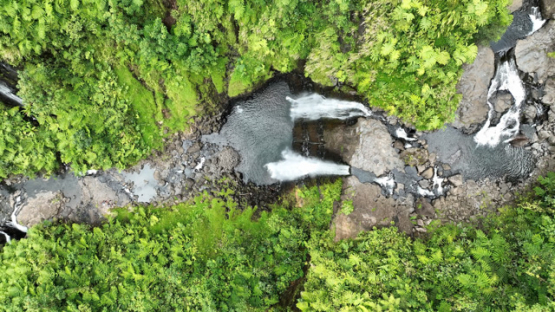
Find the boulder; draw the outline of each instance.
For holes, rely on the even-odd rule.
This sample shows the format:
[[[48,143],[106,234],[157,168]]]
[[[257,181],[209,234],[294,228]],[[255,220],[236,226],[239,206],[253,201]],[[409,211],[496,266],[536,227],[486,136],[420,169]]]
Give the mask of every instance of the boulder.
[[[409,217],[410,212],[414,205],[414,200],[411,194],[403,199],[396,200],[391,197],[387,197],[382,194],[382,190],[380,186],[373,184],[360,183],[356,177],[349,177],[344,180],[343,200],[353,200],[354,211],[347,215],[340,213],[335,217],[333,223],[336,235],[335,239],[338,240],[349,238],[355,238],[360,232],[372,230],[375,227],[381,227],[395,225],[407,233],[411,233],[412,227]]]
[[[505,93],[503,94],[499,94],[495,97],[494,102],[494,107],[497,112],[502,113],[506,111],[512,106],[514,101],[513,96],[509,93]]]
[[[358,122],[356,131],[359,135],[357,147],[350,159],[345,158],[351,166],[367,171],[372,172],[376,175],[379,176],[395,168],[403,168],[404,164],[399,157],[392,145],[393,141],[385,125],[378,120],[372,119],[366,119],[360,118]]]
[[[69,217],[74,221],[78,221],[90,223],[96,223],[101,221],[102,217],[108,214],[111,208],[118,207],[122,207],[131,203],[127,195],[122,192],[117,192],[109,186],[92,177],[86,177],[79,182],[82,192],[82,202],[81,207],[87,207],[89,208],[86,214],[73,214]],[[79,215],[79,219],[75,219],[73,218],[78,215]]]
[[[462,93],[463,98],[459,104],[453,125],[458,128],[466,127],[472,124],[484,122],[490,109],[487,104],[487,95],[490,82],[494,74],[494,54],[491,48],[480,46],[478,49],[478,54],[473,64],[467,64],[463,65],[464,72],[457,86],[458,93]]]
[[[463,183],[463,178],[461,174],[457,174],[457,175],[452,176],[448,178],[448,181],[456,187],[458,187],[462,185]]]
[[[540,0],[540,6],[543,18],[546,19],[555,19],[555,1],[553,0]]]
[[[511,5],[509,5],[508,9],[510,12],[514,12],[521,8],[523,3],[523,0],[513,0]]]
[[[218,165],[225,171],[231,171],[239,164],[240,158],[239,154],[236,151],[229,147],[225,147],[222,151],[217,154],[216,156],[218,160]]]
[[[544,92],[543,96],[541,100],[544,104],[551,105],[555,104],[555,78],[551,78],[549,79],[548,79],[545,85],[543,92]]]
[[[404,162],[406,165],[411,166],[416,166],[425,164],[428,160],[429,157],[428,152],[426,149],[418,148],[410,148],[401,152],[400,157]]]
[[[23,225],[29,227],[33,226],[45,220],[51,220],[59,216],[60,213],[65,206],[64,196],[59,192],[46,191],[48,192],[41,192],[30,198],[25,202],[21,208],[17,217],[18,222]]]
[[[551,20],[539,30],[532,35],[523,40],[518,41],[515,50],[516,59],[519,69],[523,71],[537,76],[537,78],[540,83],[544,83],[548,77],[555,75],[555,59],[548,56],[547,53],[555,51],[555,20]]]
[[[424,171],[422,172],[421,176],[426,179],[431,179],[433,177],[434,173],[434,169],[430,167],[428,168]]]

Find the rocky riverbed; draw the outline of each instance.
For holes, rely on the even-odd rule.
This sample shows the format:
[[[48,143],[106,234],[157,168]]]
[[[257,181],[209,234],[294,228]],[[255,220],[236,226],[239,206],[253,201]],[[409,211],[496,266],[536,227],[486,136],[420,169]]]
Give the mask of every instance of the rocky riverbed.
[[[419,148],[406,147],[407,140],[396,138],[386,128],[399,122],[393,117],[388,117],[386,123],[375,120],[360,120],[355,126],[347,126],[341,131],[328,134],[326,138],[335,150],[346,150],[347,163],[366,169],[374,164],[380,167],[378,174],[396,170],[417,174],[418,186],[427,190],[433,185],[434,168],[439,168],[439,176],[443,179],[442,186],[449,189],[445,195],[434,198],[427,196],[415,196],[405,192],[406,185],[398,184],[394,196],[387,196],[379,185],[363,183],[354,175],[345,179],[343,199],[352,199],[355,210],[349,215],[338,214],[334,221],[337,239],[356,236],[360,231],[370,230],[374,227],[388,226],[394,222],[403,231],[414,234],[425,233],[427,225],[436,220],[443,222],[475,222],[488,214],[496,212],[497,208],[510,203],[520,194],[528,189],[537,177],[555,169],[555,112],[553,108],[555,92],[555,59],[547,57],[547,53],[555,50],[555,21],[551,20],[531,36],[516,43],[515,54],[517,64],[531,93],[521,117],[521,132],[507,149],[530,154],[536,167],[526,178],[512,179],[508,176],[479,179],[470,179],[458,170],[453,170],[462,152],[454,141],[443,142],[443,146],[452,145],[451,153],[441,156],[425,138],[432,138],[425,133],[415,132],[413,138],[422,144]],[[463,96],[454,122],[445,130],[470,135],[475,133],[482,127],[488,116],[488,90],[495,71],[494,65],[495,55],[490,48],[481,46],[474,64],[464,66],[464,73],[457,87]],[[496,111],[500,116],[509,110],[513,100],[509,93],[498,94],[493,104]],[[554,18],[555,11],[551,10],[548,17]],[[380,138],[369,142],[369,137]]]

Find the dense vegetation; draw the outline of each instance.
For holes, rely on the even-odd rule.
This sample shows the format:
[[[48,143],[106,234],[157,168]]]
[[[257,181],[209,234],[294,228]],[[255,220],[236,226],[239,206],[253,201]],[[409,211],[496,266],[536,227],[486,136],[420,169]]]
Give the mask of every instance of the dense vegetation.
[[[141,311],[259,311],[288,309],[294,306],[304,311],[552,311],[555,307],[555,187],[555,173],[541,179],[536,191],[517,207],[501,209],[499,215],[485,220],[481,228],[462,225],[435,226],[429,237],[413,240],[393,227],[362,233],[357,239],[334,242],[333,231],[329,230],[335,202],[339,201],[342,180],[299,190],[297,196],[301,207],[294,207],[285,200],[270,211],[260,213],[253,222],[253,208],[238,212],[235,203],[226,198],[230,191],[221,192],[221,198],[198,197],[194,202],[165,209],[137,208],[132,211],[120,210],[115,218],[100,227],[92,228],[82,225],[46,224],[30,229],[29,238],[5,246],[0,255],[0,311],[111,311],[118,310]],[[292,299],[301,291],[296,302]]]
[[[0,1],[0,60],[22,67],[19,95],[24,99],[25,107],[21,112],[0,105],[0,177],[21,173],[51,172],[62,163],[70,164],[77,173],[92,168],[124,167],[162,147],[164,136],[187,128],[193,117],[210,111],[226,98],[243,94],[270,77],[274,71],[289,72],[300,67],[308,77],[323,85],[358,91],[371,105],[381,107],[424,129],[436,128],[452,118],[460,96],[454,93],[462,64],[472,62],[476,54],[475,40],[496,37],[512,18],[506,8],[509,0],[405,0],[401,1],[365,0],[310,1],[288,0],[275,1],[161,0],[43,0],[10,1]]]
[[[232,191],[224,191],[222,199],[199,196],[194,202],[165,209],[138,208],[134,211],[120,210],[117,217],[101,227],[91,228],[85,225],[60,225],[46,224],[30,229],[29,238],[5,247],[0,255],[0,311],[7,311],[210,311],[231,311],[264,310],[279,302],[279,295],[289,288],[290,283],[302,277],[307,255],[305,244],[311,231],[323,231],[328,227],[334,201],[339,199],[341,185],[340,181],[320,187],[324,200],[320,199],[318,188],[306,189],[299,195],[305,198],[305,207],[288,210],[282,207],[275,207],[270,214],[263,211],[255,221],[250,220],[255,209],[235,210],[236,204],[225,197]]]

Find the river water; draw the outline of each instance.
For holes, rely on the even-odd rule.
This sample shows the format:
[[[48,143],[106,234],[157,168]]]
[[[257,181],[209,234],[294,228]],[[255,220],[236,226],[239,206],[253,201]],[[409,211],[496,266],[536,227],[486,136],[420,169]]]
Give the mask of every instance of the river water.
[[[536,160],[529,150],[511,145],[510,141],[535,125],[521,125],[522,106],[531,102],[530,86],[523,82],[524,74],[518,70],[513,50],[516,40],[524,38],[544,25],[537,8],[529,7],[515,13],[515,21],[500,41],[491,45],[496,54],[496,70],[488,92],[488,104],[490,108],[486,121],[475,134],[468,134],[449,126],[441,130],[416,136],[414,131],[401,125],[388,125],[384,116],[372,112],[365,104],[338,97],[326,97],[317,93],[298,90],[287,83],[287,79],[274,81],[248,98],[235,103],[219,132],[202,136],[202,142],[206,145],[213,145],[219,148],[230,147],[237,151],[241,159],[235,170],[240,173],[245,183],[251,182],[257,185],[268,185],[318,176],[341,176],[354,175],[363,183],[374,183],[381,186],[385,194],[398,197],[408,194],[433,198],[444,195],[448,188],[445,177],[461,173],[465,179],[479,180],[488,177],[518,180],[527,178],[535,166]],[[309,148],[297,148],[306,145],[308,139],[298,136],[299,125],[318,124],[329,130],[338,124],[355,122],[359,118],[373,118],[386,124],[392,137],[403,142],[406,148],[423,146],[417,141],[426,140],[428,152],[437,154],[437,161],[430,187],[425,189],[417,184],[421,178],[414,167],[395,169],[378,177],[373,171],[351,168],[338,154],[331,158],[325,151],[325,142],[317,137],[320,153],[311,153]],[[32,198],[40,192],[60,192],[69,199],[65,205],[73,207],[79,204],[83,192],[80,188],[84,178],[69,173],[45,180],[40,178],[9,186],[0,185],[0,198],[13,198],[0,203],[0,242],[24,236],[27,229],[18,224],[17,217],[19,207],[26,198]],[[136,202],[147,203],[163,193],[171,194],[166,186],[154,178],[156,169],[146,165],[138,172],[100,172],[92,171],[87,179],[108,185],[122,203]],[[175,179],[188,179],[203,168],[205,161],[209,161],[210,155],[201,153],[199,161],[186,168],[169,168]],[[501,115],[496,112],[492,104],[496,96],[503,93],[510,94],[514,100],[511,108]],[[22,103],[9,86],[0,83],[0,93],[18,106]],[[395,189],[398,183],[404,184],[404,192],[400,193]],[[440,164],[449,164],[450,170],[442,170]],[[184,142],[183,147],[189,147],[192,142]],[[13,195],[17,191],[26,196]]]

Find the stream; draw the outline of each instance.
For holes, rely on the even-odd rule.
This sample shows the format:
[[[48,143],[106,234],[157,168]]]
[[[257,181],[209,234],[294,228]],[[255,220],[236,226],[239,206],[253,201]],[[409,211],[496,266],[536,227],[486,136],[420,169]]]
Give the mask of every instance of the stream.
[[[459,175],[463,180],[504,179],[518,182],[528,179],[535,167],[539,157],[529,143],[536,134],[536,127],[546,121],[548,108],[532,96],[532,89],[537,87],[529,75],[519,70],[514,50],[517,41],[533,34],[545,24],[537,7],[525,7],[514,13],[514,22],[501,40],[490,45],[495,54],[495,73],[491,80],[487,94],[487,120],[471,133],[450,125],[440,130],[424,133],[416,131],[398,122],[391,122],[389,117],[347,97],[316,93],[310,88],[298,91],[285,79],[276,79],[249,97],[236,102],[222,122],[220,131],[182,140],[174,149],[168,161],[144,162],[123,172],[113,169],[104,171],[90,170],[82,177],[76,177],[71,171],[48,178],[24,179],[15,182],[3,181],[0,185],[0,243],[24,237],[28,226],[53,217],[79,222],[99,223],[109,209],[135,203],[165,202],[175,198],[186,200],[190,194],[209,189],[207,181],[218,179],[225,175],[236,175],[245,185],[250,183],[262,187],[322,176],[355,176],[360,183],[378,185],[386,197],[401,200],[409,196],[433,199],[448,195],[449,190],[457,186],[454,177]],[[436,157],[425,166],[405,164],[385,171],[369,165],[362,168],[352,165],[352,159],[332,150],[324,138],[326,134],[356,124],[368,119],[388,130],[391,139],[390,148],[400,155],[406,155],[411,151]],[[0,100],[11,105],[24,105],[13,87],[0,80]],[[527,107],[533,107],[537,112],[534,122],[523,122],[522,112]],[[508,105],[507,109],[499,111],[497,102],[504,100]],[[361,134],[351,133],[351,142],[359,143]],[[36,212],[33,207],[45,205],[46,211]]]

